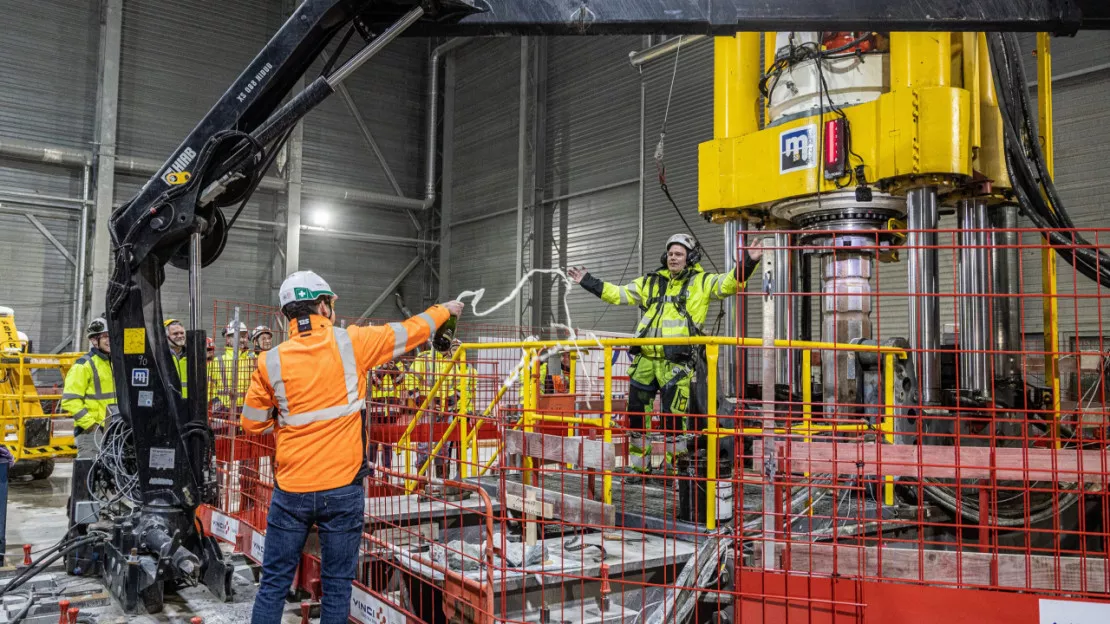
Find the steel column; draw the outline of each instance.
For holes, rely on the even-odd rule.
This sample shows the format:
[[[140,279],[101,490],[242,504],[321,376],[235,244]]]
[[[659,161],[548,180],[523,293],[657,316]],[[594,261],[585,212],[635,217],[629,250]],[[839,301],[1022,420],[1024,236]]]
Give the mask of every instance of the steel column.
[[[105,0],[104,20],[101,30],[102,41],[100,53],[96,150],[96,203],[92,250],[92,294],[95,314],[103,307],[108,283],[111,250],[109,221],[113,211],[118,110],[123,0]]]
[[[73,316],[74,346],[75,350],[78,345],[77,337],[81,335],[84,324],[85,298],[87,265],[87,248],[89,219],[91,207],[90,195],[92,174],[90,165],[84,165],[82,176],[82,197],[81,214],[78,225],[77,271],[75,278]]]
[[[190,235],[189,248],[189,273],[188,277],[189,295],[189,331],[198,331],[202,329],[201,324],[202,313],[201,308],[201,300],[202,296],[201,287],[201,250],[202,236],[198,231]]]
[[[532,208],[531,231],[532,244],[530,265],[534,268],[545,268],[565,265],[565,259],[554,261],[548,257],[552,248],[560,246],[553,243],[550,237],[556,236],[548,226],[548,211],[554,210],[560,198],[544,199],[546,184],[546,155],[547,39],[534,37],[529,40],[532,45],[528,94],[530,113],[528,172],[525,179],[529,202]],[[562,282],[555,283],[548,275],[538,274],[533,277],[530,294],[531,316],[531,325],[538,327],[550,324],[543,316],[550,293],[547,285],[553,283],[560,292],[566,287]],[[558,306],[555,306],[553,320],[566,323],[567,319],[558,318]],[[579,196],[571,192],[570,196]]]
[[[776,366],[776,352],[783,351],[774,347],[777,333],[778,300],[784,296],[777,290],[762,297],[762,375],[761,435],[756,441],[760,446],[763,465],[762,486],[762,535],[758,546],[763,568],[770,570],[778,567],[776,552],[775,481],[777,472],[775,431],[777,422],[775,385],[777,374],[781,367]],[[774,241],[763,239],[763,282],[776,281],[779,271],[777,265],[781,255],[767,247],[772,244],[779,248],[779,237],[785,235],[776,235]]]
[[[791,253],[789,246],[792,238],[787,233],[776,233],[773,240],[774,272],[775,314],[774,318],[775,338],[787,340],[795,338],[794,304]],[[795,356],[794,349],[776,349],[776,383],[783,384],[795,390]]]
[[[1020,375],[1020,357],[1016,352],[1022,348],[1021,331],[1021,300],[1015,296],[1020,288],[1022,259],[1017,246],[1020,242],[1018,233],[1014,231],[1018,226],[1018,206],[1011,204],[996,206],[991,216],[994,229],[991,254],[993,289],[993,325],[994,347],[997,352],[995,358],[995,376],[999,378],[1013,378]]]
[[[527,105],[528,89],[528,78],[530,69],[529,58],[530,37],[520,37],[520,56],[518,106],[518,159],[516,227],[514,274],[514,285],[519,284],[523,276],[524,252],[524,214],[529,194],[526,188],[526,174],[528,109]],[[523,311],[523,296],[518,296],[514,301],[514,309],[513,324],[520,324]]]
[[[1046,244],[1042,252],[1043,331],[1045,358],[1045,380],[1052,390],[1052,412],[1054,421],[1059,421],[1061,405],[1061,384],[1059,366],[1059,326],[1056,255],[1054,249]],[[1040,136],[1044,152],[1045,163],[1049,176],[1054,177],[1054,136],[1051,43],[1049,33],[1037,33],[1038,112]]]
[[[936,249],[936,232],[938,217],[937,194],[935,187],[921,187],[907,191],[908,233],[908,254],[909,331],[911,348],[914,352],[923,404],[935,404],[939,399],[940,384],[939,363],[939,309],[937,303],[938,281],[938,269]]]
[[[639,177],[638,200],[638,225],[637,236],[638,258],[638,270],[637,275],[644,275],[645,271],[644,260],[645,201],[646,193],[645,180],[646,150],[646,81],[641,80],[640,97],[640,120],[639,129],[640,133],[639,150]],[[650,35],[644,38],[650,41]]]
[[[453,220],[453,174],[455,118],[456,61],[454,53],[446,57],[444,65],[443,112],[442,183],[441,181],[439,268],[438,297],[440,301],[448,301],[452,296],[449,290]],[[434,151],[434,145],[428,148]]]
[[[299,270],[300,240],[302,213],[303,187],[303,121],[299,121],[295,126],[286,144],[288,172],[286,182],[286,206],[285,273],[287,275]]]
[[[727,221],[724,227],[725,273],[734,272],[740,255],[746,253],[738,238],[744,226],[739,219]],[[719,390],[719,396],[728,397],[735,396],[736,379],[737,375],[736,364],[736,348],[727,346],[721,350],[720,359],[721,372],[718,376]],[[722,303],[725,315],[725,332],[741,335],[737,328],[737,297],[727,297]]]
[[[977,198],[959,201],[957,217],[960,231],[960,245],[958,257],[958,288],[960,296],[958,306],[960,356],[959,375],[961,389],[986,393],[990,391],[989,354],[989,308],[986,304],[988,260],[983,238],[983,232],[986,226],[986,202]]]
[[[872,301],[870,281],[875,261],[870,253],[838,252],[821,255],[822,304],[822,329],[821,340],[825,342],[847,343],[872,339],[873,329],[870,316]],[[861,392],[863,386],[856,353],[844,351],[823,350],[821,354],[822,383],[826,414],[834,414],[845,405],[862,404],[868,400]]]

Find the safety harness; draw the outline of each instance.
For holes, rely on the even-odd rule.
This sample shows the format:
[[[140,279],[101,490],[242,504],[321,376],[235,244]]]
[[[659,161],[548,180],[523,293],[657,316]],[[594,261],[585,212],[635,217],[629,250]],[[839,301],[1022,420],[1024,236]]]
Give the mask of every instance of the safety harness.
[[[686,279],[677,295],[661,295],[665,291],[662,287],[662,283],[670,281],[668,277],[655,273],[648,275],[649,283],[649,296],[639,307],[645,316],[652,307],[656,306],[655,312],[650,320],[635,337],[643,338],[650,327],[654,326],[661,313],[665,304],[671,303],[687,322],[687,328],[691,336],[700,336],[705,334],[693,320],[686,306],[690,282],[698,276],[695,274]]]

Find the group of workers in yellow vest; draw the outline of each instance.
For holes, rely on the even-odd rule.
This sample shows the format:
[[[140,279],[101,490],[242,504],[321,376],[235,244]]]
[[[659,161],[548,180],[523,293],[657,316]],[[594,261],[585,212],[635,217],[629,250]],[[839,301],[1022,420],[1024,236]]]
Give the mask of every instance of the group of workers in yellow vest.
[[[444,353],[431,349],[411,351],[409,358],[390,362],[371,373],[371,423],[390,424],[407,423],[435,388],[440,377],[445,377],[436,394],[428,404],[428,417],[422,422],[433,423],[448,422],[449,414],[471,414],[476,390],[476,375],[464,362],[456,363],[452,369],[450,363],[461,342],[455,340],[449,351]],[[371,440],[377,447],[378,463],[387,467],[392,465],[393,441],[384,438]],[[454,450],[449,445],[436,461],[435,469],[436,475],[446,476],[446,459]],[[416,444],[418,460],[422,464],[435,440],[418,440]]]
[[[232,321],[223,331],[225,346],[223,352],[218,354],[212,353],[208,365],[209,389],[209,400],[216,407],[228,408],[233,404],[238,408],[242,407],[258,357],[262,353],[270,350],[273,346],[273,333],[268,326],[260,325],[249,331],[245,324]]]
[[[95,459],[97,448],[94,434],[104,424],[110,408],[116,403],[115,389],[110,360],[111,349],[106,318],[98,317],[88,324],[86,334],[90,349],[70,369],[65,378],[61,406],[74,420],[74,435],[79,459]],[[224,331],[227,350],[217,358],[213,339],[207,339],[207,351],[210,401],[218,401],[221,406],[231,406],[233,395],[237,404],[241,407],[259,354],[273,348],[273,331],[261,324],[248,334],[245,325],[240,324],[241,332],[235,332],[231,325]],[[179,320],[171,318],[164,322],[166,337],[180,379],[183,399],[188,397],[188,384],[185,351],[185,328]],[[233,365],[235,333],[240,337],[240,365],[237,370]]]
[[[95,458],[96,444],[92,434],[104,423],[110,406],[115,404],[115,391],[109,354],[111,350],[106,319],[98,317],[89,324],[86,333],[91,349],[75,363],[66,376],[61,407],[74,418],[76,443],[79,458]],[[217,354],[213,339],[207,338],[208,382],[208,399],[214,409],[228,409],[233,403],[241,409],[260,354],[274,348],[273,331],[263,324],[249,331],[246,325],[230,323],[222,332],[225,343],[224,349]],[[374,415],[379,422],[402,422],[405,415],[411,415],[433,388],[438,378],[447,374],[447,367],[460,342],[456,341],[448,354],[427,349],[407,362],[393,362],[373,372],[371,378],[371,401],[375,408]],[[434,411],[470,414],[477,380],[465,363],[459,363],[445,381],[431,407]],[[186,328],[178,319],[170,318],[164,322],[166,337],[181,384],[183,398],[187,398],[189,390],[185,351]]]
[[[371,401],[384,407],[397,406],[418,407],[433,389],[440,376],[447,376],[429,407],[434,410],[449,410],[456,413],[467,414],[471,413],[476,380],[474,374],[465,363],[458,363],[449,371],[450,362],[460,342],[455,340],[450,351],[443,353],[430,349],[412,352],[412,357],[390,363],[373,371],[371,378]]]

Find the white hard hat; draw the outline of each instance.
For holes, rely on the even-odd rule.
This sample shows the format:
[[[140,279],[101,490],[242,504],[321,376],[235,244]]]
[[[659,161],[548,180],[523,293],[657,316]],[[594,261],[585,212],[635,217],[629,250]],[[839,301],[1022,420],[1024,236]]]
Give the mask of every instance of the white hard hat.
[[[669,238],[664,249],[669,249],[672,244],[680,244],[685,247],[688,251],[692,251],[696,249],[697,245],[696,241],[690,235],[683,233],[678,233]]]
[[[298,271],[289,275],[282,284],[279,293],[279,300],[282,307],[292,302],[303,301],[313,301],[325,294],[335,299],[339,299],[337,295],[333,292],[327,282],[318,275],[311,271]]]
[[[236,333],[235,324],[233,320],[225,328],[223,334],[225,336]],[[245,323],[240,322],[238,332],[241,333],[245,333],[249,331]]]
[[[92,320],[87,327],[86,332],[87,338],[91,338],[108,332],[108,327],[106,319],[102,317],[97,317]]]

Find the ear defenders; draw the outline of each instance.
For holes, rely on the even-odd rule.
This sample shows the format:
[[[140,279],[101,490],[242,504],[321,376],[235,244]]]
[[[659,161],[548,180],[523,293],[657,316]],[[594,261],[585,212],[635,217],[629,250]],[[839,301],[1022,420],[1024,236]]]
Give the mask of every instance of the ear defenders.
[[[691,266],[701,261],[701,249],[700,244],[696,243],[694,249],[687,248],[687,262],[686,266]],[[661,266],[667,266],[667,252],[666,250],[661,254],[660,261]],[[670,244],[680,244],[682,243],[672,243]],[[666,247],[669,249],[670,245]]]

